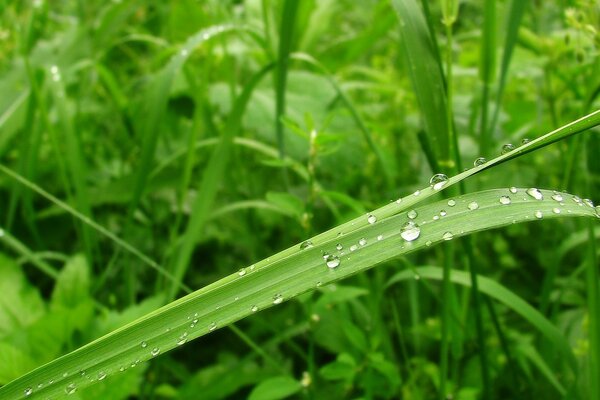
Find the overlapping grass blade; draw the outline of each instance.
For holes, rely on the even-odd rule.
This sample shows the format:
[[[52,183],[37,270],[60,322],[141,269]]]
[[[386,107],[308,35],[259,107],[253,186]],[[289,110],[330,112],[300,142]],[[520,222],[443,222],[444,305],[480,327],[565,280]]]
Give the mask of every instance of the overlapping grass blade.
[[[484,16],[481,43],[480,77],[482,84],[482,91],[480,105],[480,153],[487,155],[491,144],[490,136],[491,136],[488,126],[489,94],[494,77],[496,54],[496,0],[484,0]]]
[[[337,228],[320,235],[321,240],[312,239],[314,244],[297,245],[207,286],[42,367],[24,376],[0,389],[0,399],[14,399],[24,397],[24,390],[29,387],[36,389],[41,382],[43,388],[34,391],[30,398],[43,398],[63,393],[67,390],[90,385],[97,380],[177,347],[192,339],[204,335],[263,309],[268,308],[306,292],[365,270],[381,262],[448,240],[450,231],[454,237],[519,222],[535,220],[535,213],[541,211],[545,219],[581,216],[598,217],[598,210],[572,200],[573,196],[563,193],[564,207],[551,198],[555,192],[540,190],[544,200],[535,200],[520,189],[515,193],[504,188],[458,196],[453,207],[449,207],[446,200],[414,208],[418,216],[413,220],[419,225],[420,235],[415,241],[405,241],[401,228],[410,220],[405,212],[380,219],[375,223],[349,229]],[[528,320],[546,334],[562,351],[573,368],[575,361],[561,334],[525,302],[482,280],[481,291],[501,293],[503,299],[509,299]],[[512,202],[509,206],[499,202],[500,196],[509,196]],[[433,218],[442,209],[447,209],[447,215],[437,220]],[[468,283],[468,274],[453,273],[453,277],[457,276]],[[471,211],[467,205],[476,201],[480,207]],[[340,251],[335,247],[339,243],[344,248]],[[354,245],[358,246],[356,252],[349,249]],[[552,211],[560,206],[560,214]]]

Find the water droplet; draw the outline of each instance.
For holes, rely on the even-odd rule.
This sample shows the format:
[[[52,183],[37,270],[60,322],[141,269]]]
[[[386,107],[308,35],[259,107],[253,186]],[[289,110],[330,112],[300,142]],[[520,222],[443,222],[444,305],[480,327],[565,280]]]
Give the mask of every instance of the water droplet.
[[[421,190],[418,190],[414,192],[413,195],[415,196],[419,196],[421,192],[419,191]]]
[[[451,207],[454,207],[456,205],[456,201],[454,199],[450,199],[449,201],[448,199],[447,205]]]
[[[141,347],[144,348],[148,347],[147,346],[147,342],[146,341],[142,341],[141,343]]]
[[[198,320],[196,317],[194,320],[193,318],[191,325],[190,323],[190,328],[194,328],[198,322]]]
[[[527,194],[537,200],[543,200],[543,194],[536,188],[530,188],[526,190],[526,192]]]
[[[467,207],[468,209],[473,211],[474,210],[478,209],[479,207],[478,203],[474,201],[472,202],[470,202]]]
[[[343,248],[342,244],[338,243],[336,246],[336,249],[339,251],[341,251]]]
[[[517,193],[518,189],[515,187],[510,187],[509,189],[510,193],[515,194]]]
[[[373,224],[377,221],[377,217],[371,214],[372,215],[368,215],[367,220],[369,224]]]
[[[562,211],[558,208],[556,207],[552,209],[552,212],[556,214],[560,214],[561,212]]]
[[[599,205],[595,207],[595,211],[598,218],[600,218],[600,205]]]
[[[396,201],[396,204],[400,204],[402,202],[402,198],[398,198]]]
[[[383,234],[382,236],[381,234],[377,236],[377,240],[379,241],[383,240]]]
[[[431,218],[435,221],[436,221],[440,219],[440,216],[439,215],[435,215]]]
[[[441,210],[440,212],[440,216],[443,217],[447,215],[447,212],[445,210]]]
[[[433,175],[430,180],[430,186],[435,190],[439,190],[444,186],[446,185],[448,181],[448,177],[444,174],[439,173],[434,175]]]
[[[208,331],[210,332],[214,331],[217,327],[217,324],[215,322],[211,322],[208,327]]]
[[[102,371],[101,370],[98,374],[98,379],[99,381],[105,379],[107,375],[106,372]]]
[[[309,240],[308,240],[301,243],[300,248],[301,250],[309,248],[313,246],[312,242]]]
[[[413,219],[414,220],[418,215],[418,214],[415,209],[411,210],[407,213],[407,215],[409,219]]]
[[[557,193],[556,193],[551,196],[552,199],[558,202],[562,202],[563,200],[563,198],[561,194]]]
[[[276,294],[273,298],[273,304],[281,304],[283,301],[283,296],[280,294]]]
[[[582,202],[581,198],[580,198],[577,196],[573,196],[572,199],[575,203],[581,206],[583,205]]]
[[[251,308],[252,313],[253,312],[257,312],[259,308],[258,307],[257,305],[253,305]]]
[[[238,274],[240,277],[245,275],[246,274],[246,270],[243,268],[241,268],[238,273]]]
[[[526,138],[523,138],[521,141],[521,145],[524,145],[530,142],[530,139]]]
[[[29,388],[24,389],[24,395],[26,396],[30,396],[33,392],[32,388],[31,387],[27,387]]]
[[[447,241],[452,240],[454,236],[453,235],[451,232],[448,231],[443,234],[442,238]]]
[[[181,345],[185,344],[187,340],[188,334],[187,332],[184,332],[178,339],[176,343],[177,345]]]
[[[339,257],[332,255],[330,255],[326,260],[326,266],[331,269],[333,269],[339,266],[340,265],[340,261]]]
[[[323,252],[322,255],[323,259],[325,260],[329,257],[330,253],[328,252]]]
[[[433,241],[429,240],[428,241],[427,240],[425,244],[427,247],[431,246],[432,242]]]
[[[543,217],[543,216],[542,212],[538,210],[539,211],[535,211],[534,216],[539,219],[542,219]]]
[[[593,208],[594,206],[594,204],[592,200],[590,199],[584,199],[583,202],[588,206]]]
[[[69,395],[75,393],[77,389],[76,385],[73,382],[65,387],[65,393]]]
[[[480,158],[476,158],[473,163],[474,167],[477,167],[482,165],[486,163],[488,161],[483,157],[478,157]]]
[[[152,349],[150,354],[154,357],[158,355],[160,353],[160,349],[157,347],[156,347]]]
[[[360,246],[365,246],[367,244],[367,240],[364,238],[359,239],[359,242],[358,242]]]
[[[502,196],[499,198],[499,202],[504,205],[508,205],[511,204],[511,200],[510,197],[506,196]]]
[[[357,250],[358,248],[358,246],[357,245],[353,245],[350,247],[350,251],[352,252]]]
[[[501,153],[504,154],[505,154],[509,152],[514,150],[515,148],[516,147],[512,144],[508,143],[509,144],[504,144],[502,147],[502,149]]]
[[[401,227],[401,232],[400,234],[402,238],[406,241],[410,242],[416,240],[420,235],[420,229],[418,225],[413,221],[409,221]]]

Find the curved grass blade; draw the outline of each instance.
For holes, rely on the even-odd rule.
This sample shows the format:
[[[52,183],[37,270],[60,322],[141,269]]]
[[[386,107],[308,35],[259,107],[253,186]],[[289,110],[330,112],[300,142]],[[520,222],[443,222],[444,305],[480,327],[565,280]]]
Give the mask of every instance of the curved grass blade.
[[[485,294],[504,304],[524,318],[541,332],[567,360],[569,365],[573,370],[577,370],[577,361],[566,338],[560,330],[542,314],[517,295],[502,285],[489,278],[478,275],[477,278],[480,292]],[[432,266],[426,266],[402,271],[392,277],[388,283],[388,287],[401,281],[409,280],[413,280],[416,274],[421,279],[429,279],[442,280],[443,276],[443,268]],[[465,271],[457,271],[455,270],[451,272],[450,281],[467,287],[471,287],[471,278],[469,273]],[[564,388],[559,384],[554,386],[560,391],[564,391]],[[554,380],[550,383],[555,384]],[[546,371],[541,371],[545,374]]]
[[[263,309],[268,308],[326,284],[340,280],[370,268],[377,264],[449,239],[448,231],[455,237],[514,223],[536,220],[538,210],[545,219],[580,216],[599,217],[599,210],[584,204],[575,197],[563,192],[564,206],[550,198],[555,192],[543,190],[538,191],[544,199],[536,200],[523,190],[497,189],[456,197],[452,207],[444,200],[415,208],[416,217],[410,219],[407,212],[376,220],[364,216],[367,226],[334,229],[321,235],[318,245],[316,239],[290,248],[175,301],[81,348],[35,370],[0,389],[0,400],[24,398],[25,390],[32,388],[31,398],[44,398],[63,394],[67,391],[90,385],[96,381],[154,357]],[[554,343],[561,343],[562,337],[540,319],[529,313],[528,317],[546,332]],[[512,200],[509,205],[499,202],[503,195]],[[476,201],[479,207],[473,211],[468,205]],[[565,350],[569,362],[573,365],[573,357]],[[527,304],[523,302],[521,310],[528,310]],[[447,210],[446,215],[439,217],[442,209]]]

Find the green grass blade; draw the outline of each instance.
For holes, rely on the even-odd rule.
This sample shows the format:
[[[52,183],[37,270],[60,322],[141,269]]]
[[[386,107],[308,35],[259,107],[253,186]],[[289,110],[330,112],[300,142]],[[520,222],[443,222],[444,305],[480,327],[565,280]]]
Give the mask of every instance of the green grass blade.
[[[446,114],[446,96],[445,85],[441,70],[440,59],[433,42],[424,16],[415,0],[392,0],[392,4],[398,17],[400,25],[402,52],[405,56],[412,84],[415,91],[428,138],[432,143],[432,147],[440,165],[445,170],[450,170],[454,163],[449,152],[447,119],[440,117]]]
[[[269,64],[257,73],[244,88],[242,92],[236,101],[222,134],[219,143],[213,153],[207,167],[204,171],[197,198],[193,206],[190,220],[182,237],[182,242],[174,262],[173,274],[176,280],[170,287],[168,298],[172,300],[175,296],[180,286],[176,283],[181,281],[188,267],[194,247],[203,226],[211,210],[212,205],[229,159],[231,147],[235,136],[239,133],[242,117],[249,100],[254,89],[268,71],[273,68],[273,64]]]
[[[481,111],[480,116],[480,154],[487,155],[491,145],[491,134],[488,127],[489,91],[494,78],[495,63],[496,55],[496,0],[485,0],[484,7],[484,13],[483,30],[481,44],[480,77],[482,84],[482,91],[480,107]]]
[[[587,308],[589,324],[588,326],[589,348],[588,358],[589,372],[588,382],[590,398],[596,398],[600,397],[600,383],[597,377],[600,376],[600,278],[598,258],[596,251],[596,243],[593,224],[589,224],[588,235],[588,257],[586,270],[587,292]]]
[[[25,388],[36,388],[30,398],[43,398],[64,393],[74,388],[85,387],[102,377],[119,373],[120,369],[152,358],[197,337],[204,335],[263,309],[274,306],[299,295],[365,270],[381,262],[448,240],[448,232],[453,232],[454,237],[519,222],[535,220],[534,214],[540,210],[546,219],[581,216],[598,217],[598,210],[572,200],[573,196],[563,193],[564,207],[551,198],[554,192],[542,190],[543,200],[534,200],[521,189],[514,193],[506,189],[496,189],[455,197],[455,205],[450,208],[445,200],[415,208],[418,215],[414,220],[420,228],[420,236],[414,241],[406,241],[399,229],[409,221],[407,213],[402,213],[359,227],[355,225],[350,229],[336,228],[310,239],[313,245],[294,246],[173,302],[139,319],[0,388],[0,400],[23,398]],[[529,305],[501,287],[482,278],[480,288],[482,292],[500,293],[513,306],[563,351],[572,367],[574,360],[560,333]],[[470,283],[468,274],[454,272],[452,277]],[[509,205],[500,204],[500,196],[509,196],[513,202]],[[475,201],[479,204],[478,210],[470,210],[467,205]],[[440,209],[447,209],[447,215],[438,219]],[[560,207],[561,213],[552,212],[555,207]],[[342,251],[335,248],[338,243],[342,245]],[[325,261],[324,253],[329,254]],[[41,382],[42,388],[36,389]]]

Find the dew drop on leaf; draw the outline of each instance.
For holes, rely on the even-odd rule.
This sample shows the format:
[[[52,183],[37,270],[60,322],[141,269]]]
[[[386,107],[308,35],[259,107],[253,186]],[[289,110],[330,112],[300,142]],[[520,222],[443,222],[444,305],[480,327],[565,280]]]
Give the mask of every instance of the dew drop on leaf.
[[[483,157],[479,157],[475,159],[473,163],[474,167],[477,167],[482,165],[486,163],[488,161]]]
[[[530,139],[526,138],[523,138],[521,141],[521,145],[524,145],[530,142]]]
[[[98,374],[98,379],[99,381],[105,379],[107,375],[106,372],[102,371],[101,370]]]
[[[402,226],[400,236],[406,241],[410,242],[416,240],[420,235],[420,229],[418,225],[413,221],[408,221],[407,223]]]
[[[367,244],[367,240],[364,238],[359,239],[359,242],[358,242],[360,246],[365,246]]]
[[[146,341],[142,341],[141,343],[141,347],[144,348],[148,347],[147,346],[147,342]]]
[[[535,211],[534,216],[539,219],[542,219],[543,217],[543,216],[542,212],[538,210],[539,211]]]
[[[562,202],[563,200],[563,198],[561,194],[557,193],[556,193],[551,196],[552,199],[558,202]]]
[[[526,193],[533,198],[537,200],[543,200],[543,194],[536,188],[530,188],[526,190]]]
[[[77,389],[76,385],[73,382],[65,387],[65,393],[69,395],[75,393]]]
[[[407,215],[409,219],[413,219],[414,220],[418,215],[418,214],[415,209],[411,210],[407,213]]]
[[[352,252],[357,250],[358,246],[357,245],[353,245],[350,247],[350,251]]]
[[[381,234],[377,236],[377,240],[379,241],[383,240],[383,234],[382,236]]]
[[[326,260],[326,266],[331,269],[333,269],[339,266],[340,265],[340,261],[339,257],[332,255],[330,255]]]
[[[151,353],[152,357],[154,357],[158,355],[160,353],[160,349],[157,347],[156,347],[152,349],[150,355]]]
[[[514,150],[515,148],[516,147],[512,144],[508,143],[509,144],[504,144],[502,147],[502,149],[501,153],[504,154],[505,154],[509,152]]]
[[[594,204],[592,200],[590,199],[584,199],[583,202],[584,203],[588,206],[593,208],[594,206]]]
[[[447,184],[448,180],[448,177],[444,174],[439,173],[434,175],[433,175],[430,180],[430,186],[435,190],[440,190],[443,186]]]
[[[176,343],[177,345],[181,345],[185,344],[187,340],[188,334],[187,332],[184,332],[178,339]]]
[[[243,268],[239,270],[238,275],[240,276],[244,276],[246,274],[246,270]]]
[[[451,207],[454,207],[456,205],[456,201],[454,199],[450,199],[449,201],[448,199],[447,205]]]
[[[215,322],[211,322],[208,327],[209,332],[215,331],[214,330],[218,327],[217,326]]]
[[[480,207],[479,206],[477,202],[473,201],[468,204],[467,208],[472,211],[475,210],[476,210]]]
[[[33,392],[32,388],[31,387],[27,387],[29,388],[24,389],[24,395],[26,396],[30,396]]]
[[[502,196],[499,198],[499,202],[504,205],[508,205],[511,204],[511,200],[510,197],[506,196]]]
[[[283,301],[283,296],[280,294],[276,294],[273,298],[273,304],[281,304]]]
[[[342,244],[338,243],[336,246],[336,249],[339,251],[341,251],[343,248]]]
[[[258,307],[257,305],[253,305],[251,308],[252,313],[253,312],[257,312],[258,311]]]
[[[413,195],[415,196],[419,196],[421,192],[419,191],[421,190],[418,190],[414,192]]]
[[[452,240],[454,236],[451,232],[448,231],[443,234],[442,238],[447,241]]]
[[[552,212],[556,214],[560,214],[561,212],[562,211],[558,208],[556,207],[552,209]]]
[[[368,214],[367,220],[369,224],[373,224],[377,221],[377,217],[371,214],[369,216]]]
[[[299,248],[303,250],[309,248],[313,246],[312,242],[309,240],[302,242]]]
[[[510,187],[509,189],[510,193],[515,194],[516,194],[518,190],[517,189],[516,187]]]
[[[440,212],[440,216],[443,217],[447,215],[447,212],[445,210],[441,210]]]

